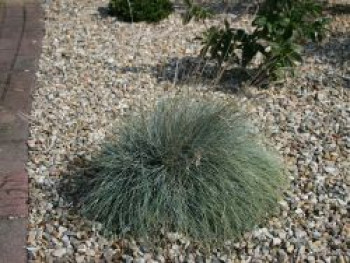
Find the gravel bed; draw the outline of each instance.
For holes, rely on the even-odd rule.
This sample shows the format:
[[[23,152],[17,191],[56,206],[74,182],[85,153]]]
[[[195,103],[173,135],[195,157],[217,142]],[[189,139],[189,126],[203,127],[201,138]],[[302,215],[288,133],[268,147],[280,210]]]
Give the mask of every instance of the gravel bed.
[[[123,23],[104,15],[103,7],[107,6],[108,0],[55,0],[45,2],[46,30],[38,75],[38,85],[33,94],[34,99],[30,121],[29,156],[27,167],[30,178],[30,210],[27,249],[30,262],[259,262],[349,262],[350,254],[349,188],[350,144],[350,14],[337,15],[332,23],[332,36],[320,47],[310,45],[306,51],[306,61],[298,70],[298,76],[268,90],[249,89],[249,96],[243,96],[199,82],[190,87],[178,85],[167,75],[176,69],[177,61],[197,54],[200,46],[191,39],[205,28],[201,23],[192,23],[183,27],[178,13],[157,25]],[[83,160],[98,150],[119,116],[152,104],[155,99],[184,91],[237,100],[243,109],[251,113],[252,119],[269,138],[274,147],[280,151],[284,158],[290,179],[290,187],[281,203],[281,215],[272,218],[265,224],[246,234],[237,243],[227,244],[227,248],[204,255],[195,242],[177,233],[164,233],[157,242],[150,244],[139,240],[111,238],[107,239],[99,234],[100,225],[84,220],[58,190],[60,180],[73,173],[81,166]],[[243,16],[233,23],[248,28],[250,17]],[[218,16],[209,23],[218,23],[222,17]]]

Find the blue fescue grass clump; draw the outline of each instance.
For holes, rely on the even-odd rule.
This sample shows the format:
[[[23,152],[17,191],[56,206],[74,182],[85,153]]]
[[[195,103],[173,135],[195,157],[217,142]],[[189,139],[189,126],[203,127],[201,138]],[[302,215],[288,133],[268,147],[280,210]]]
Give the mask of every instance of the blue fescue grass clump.
[[[250,229],[261,222],[275,208],[282,191],[283,175],[281,164],[275,154],[265,149],[253,133],[244,115],[235,106],[212,100],[177,98],[163,100],[157,104],[154,110],[145,112],[137,116],[126,118],[116,131],[116,138],[106,143],[102,152],[92,161],[90,179],[83,188],[88,190],[82,198],[82,212],[90,219],[101,222],[105,229],[118,234],[129,233],[136,237],[152,237],[160,230],[181,232],[197,240],[213,243],[236,238],[243,232]]]

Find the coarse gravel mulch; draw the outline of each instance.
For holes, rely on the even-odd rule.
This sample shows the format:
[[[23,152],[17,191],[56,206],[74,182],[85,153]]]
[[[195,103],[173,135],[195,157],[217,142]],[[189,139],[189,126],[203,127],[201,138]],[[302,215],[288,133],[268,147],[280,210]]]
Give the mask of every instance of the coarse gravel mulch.
[[[333,10],[330,37],[321,45],[309,45],[305,52],[305,62],[298,67],[296,76],[266,90],[248,88],[246,96],[212,85],[207,81],[199,81],[186,86],[174,81],[174,70],[181,67],[186,58],[193,59],[198,53],[201,45],[192,39],[206,28],[203,24],[194,22],[184,26],[178,13],[155,25],[142,23],[136,24],[123,23],[105,15],[103,7],[107,7],[108,0],[60,0],[44,3],[46,32],[38,74],[38,85],[33,94],[33,103],[30,121],[29,156],[27,167],[30,179],[29,226],[27,249],[30,262],[248,262],[349,262],[350,252],[349,248],[350,228],[348,208],[349,197],[350,139],[350,46],[350,13]],[[184,92],[191,92],[206,96],[215,96],[227,100],[236,100],[243,109],[251,114],[251,119],[267,137],[284,158],[288,171],[290,184],[281,204],[280,214],[221,250],[213,249],[213,253],[204,255],[194,241],[178,233],[166,233],[156,242],[148,244],[142,240],[107,238],[99,234],[100,226],[81,217],[78,212],[59,190],[61,181],[73,174],[98,150],[114,124],[118,122],[118,117],[151,105],[158,98]],[[244,15],[237,19],[231,14],[229,20],[237,26],[249,28],[250,15]],[[219,24],[224,15],[218,15],[207,24]]]

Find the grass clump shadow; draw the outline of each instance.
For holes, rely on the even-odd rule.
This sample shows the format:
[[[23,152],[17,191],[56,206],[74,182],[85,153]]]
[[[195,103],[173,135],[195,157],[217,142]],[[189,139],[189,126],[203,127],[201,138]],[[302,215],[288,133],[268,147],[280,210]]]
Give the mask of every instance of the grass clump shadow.
[[[85,173],[76,183],[82,214],[92,220],[102,223],[106,232],[131,235],[135,237],[150,238],[155,237],[161,232],[179,232],[207,244],[215,244],[234,239],[263,221],[277,206],[277,202],[281,195],[284,178],[279,158],[260,144],[256,134],[246,120],[246,116],[237,110],[237,106],[212,100],[180,98],[168,98],[160,101],[152,111],[146,111],[136,116],[125,118],[124,123],[115,130],[115,139],[110,139],[105,145],[102,152],[96,156]]]

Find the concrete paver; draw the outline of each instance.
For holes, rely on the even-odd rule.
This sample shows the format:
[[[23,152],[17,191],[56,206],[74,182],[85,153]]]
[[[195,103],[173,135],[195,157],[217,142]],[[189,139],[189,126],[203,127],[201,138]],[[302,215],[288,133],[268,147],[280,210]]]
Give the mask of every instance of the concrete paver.
[[[25,167],[27,156],[28,120],[26,116],[30,115],[31,92],[35,85],[35,74],[41,49],[41,41],[44,34],[43,15],[39,0],[6,0],[0,8],[0,263],[22,263],[27,261],[26,250],[26,235],[28,208],[28,177]]]

